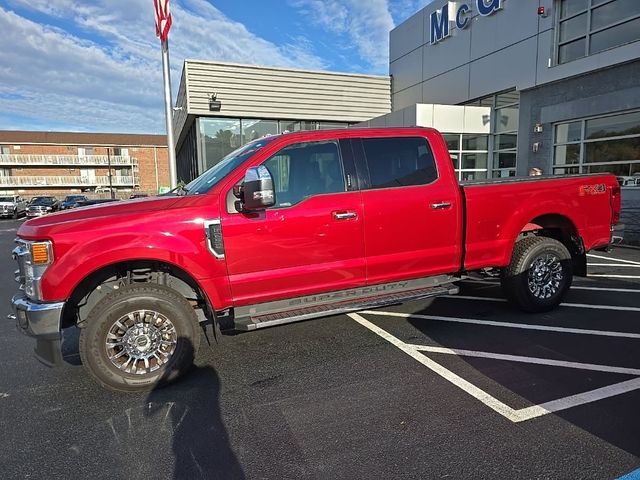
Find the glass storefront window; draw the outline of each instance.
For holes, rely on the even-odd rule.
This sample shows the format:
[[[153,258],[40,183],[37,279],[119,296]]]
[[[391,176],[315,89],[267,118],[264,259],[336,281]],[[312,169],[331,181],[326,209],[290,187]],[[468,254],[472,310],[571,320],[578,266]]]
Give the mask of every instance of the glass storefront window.
[[[629,114],[621,115],[610,117],[598,118],[586,121],[586,128],[585,135],[587,139],[592,139],[640,134],[640,112],[634,112]]]
[[[589,0],[564,0],[561,4],[561,12],[560,14],[561,18],[565,18],[569,16],[573,15],[581,11],[586,10]]]
[[[496,136],[495,140],[496,142],[496,149],[502,150],[509,149],[516,149],[517,145],[517,134],[501,134]]]
[[[286,120],[284,121],[280,120],[279,123],[280,130],[279,133],[292,132],[314,130],[318,129],[318,122],[310,121],[292,121]],[[346,128],[348,124],[340,124]]]
[[[488,135],[478,134],[444,134],[451,158],[459,180],[470,180],[474,179],[487,178],[488,174],[487,168],[488,148]]]
[[[621,177],[633,176],[640,168],[640,111],[587,119],[567,123],[563,123],[555,125],[554,167],[554,173],[558,174],[573,173],[598,173],[609,172]],[[564,165],[576,165],[568,169]]]
[[[491,135],[485,136],[464,135],[462,139],[462,150],[483,150],[488,153],[487,157],[493,159],[488,166],[492,172],[490,176],[495,177],[514,176],[516,170],[517,138],[519,119],[519,91],[511,90],[468,102],[463,105],[482,105],[492,107],[490,122],[490,129]],[[465,169],[463,164],[461,169]]]
[[[318,122],[318,129],[321,130],[336,129],[347,128],[348,125],[344,123],[334,122]]]
[[[466,170],[475,170],[480,169],[487,170],[487,153],[463,153],[461,159],[461,169]]]
[[[240,119],[204,118],[199,118],[201,150],[205,169],[209,169],[220,161],[220,160],[243,144],[241,134],[241,130]]]
[[[580,144],[572,144],[570,145],[561,145],[555,147],[555,162],[557,165],[574,164],[578,164],[580,157]]]
[[[557,50],[557,63],[561,64],[614,47],[640,40],[640,2],[636,0],[583,0],[559,0],[560,14],[556,24],[558,33],[556,38]]]
[[[274,120],[265,120],[243,119],[241,122],[243,142],[245,144],[249,142],[263,137],[267,135],[273,135],[278,134],[278,121]]]
[[[462,150],[487,150],[488,146],[488,135],[480,135],[472,134],[474,135],[466,134],[462,134]]]
[[[516,152],[502,152],[494,154],[494,169],[498,169],[515,168],[516,164]]]
[[[449,150],[459,150],[460,140],[460,135],[458,134],[444,134],[443,136]]]
[[[599,29],[626,19],[633,15],[634,10],[635,12],[639,0],[616,0],[601,6],[592,10],[591,25],[592,30]]]
[[[514,107],[508,107],[504,108],[496,109],[495,114],[495,132],[502,132],[517,131],[518,127],[519,108],[516,106]]]
[[[581,137],[581,122],[571,122],[557,125],[556,130],[556,134],[555,139],[556,143],[563,143],[580,141]]]
[[[614,162],[640,160],[640,136],[630,138],[609,140],[603,141],[585,143],[585,162],[588,163]]]

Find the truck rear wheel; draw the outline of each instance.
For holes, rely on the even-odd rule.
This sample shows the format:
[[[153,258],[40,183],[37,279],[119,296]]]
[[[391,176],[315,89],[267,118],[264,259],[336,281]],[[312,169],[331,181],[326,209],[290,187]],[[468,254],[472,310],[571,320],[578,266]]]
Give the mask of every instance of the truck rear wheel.
[[[526,312],[541,312],[548,311],[558,306],[562,301],[571,285],[573,276],[571,255],[565,246],[560,242],[554,239],[546,237],[525,237],[515,244],[510,265],[503,270],[501,278],[501,283],[504,294],[510,302]]]
[[[199,332],[196,313],[193,308],[185,298],[170,288],[155,284],[139,284],[126,286],[114,291],[98,302],[88,315],[85,326],[81,331],[79,349],[83,364],[94,379],[105,388],[120,391],[143,391],[172,382],[187,371],[192,365],[199,343]]]

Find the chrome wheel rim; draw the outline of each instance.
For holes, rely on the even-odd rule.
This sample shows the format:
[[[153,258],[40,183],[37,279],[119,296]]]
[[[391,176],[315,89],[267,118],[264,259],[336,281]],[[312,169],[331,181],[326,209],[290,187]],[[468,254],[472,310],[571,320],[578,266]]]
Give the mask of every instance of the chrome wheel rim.
[[[540,299],[547,299],[553,296],[559,291],[561,283],[563,279],[563,271],[561,263],[557,256],[553,254],[545,254],[538,257],[533,261],[528,274],[528,287],[531,294]]]
[[[107,355],[112,364],[120,370],[130,374],[143,375],[156,371],[169,361],[176,348],[177,342],[177,333],[175,327],[168,317],[156,311],[140,309],[124,315],[114,322],[108,331],[105,343]]]

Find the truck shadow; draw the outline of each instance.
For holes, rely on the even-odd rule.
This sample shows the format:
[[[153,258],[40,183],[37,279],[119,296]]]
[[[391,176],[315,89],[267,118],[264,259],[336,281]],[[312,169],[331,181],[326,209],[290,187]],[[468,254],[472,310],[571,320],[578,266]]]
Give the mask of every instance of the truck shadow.
[[[219,403],[220,387],[220,379],[215,369],[209,366],[192,367],[191,372],[183,372],[176,369],[166,371],[159,386],[150,392],[146,400],[145,416],[166,424],[172,431],[171,438],[174,457],[173,479],[227,479],[232,480],[245,478],[244,472],[231,447],[227,431],[222,419]],[[178,338],[178,348],[185,348],[193,358],[193,346],[188,339]],[[161,384],[174,377],[186,373],[186,377],[174,384],[165,387]]]

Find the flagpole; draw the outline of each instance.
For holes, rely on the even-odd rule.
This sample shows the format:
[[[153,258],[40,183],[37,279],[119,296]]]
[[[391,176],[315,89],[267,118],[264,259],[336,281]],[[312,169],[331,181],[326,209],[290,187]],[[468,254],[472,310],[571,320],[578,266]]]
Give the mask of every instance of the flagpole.
[[[169,159],[169,166],[170,186],[171,190],[177,187],[177,180],[175,147],[173,127],[173,112],[169,64],[168,39],[161,41],[162,51],[162,60],[164,87],[164,96],[167,140]]]

